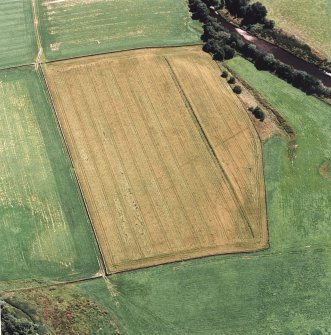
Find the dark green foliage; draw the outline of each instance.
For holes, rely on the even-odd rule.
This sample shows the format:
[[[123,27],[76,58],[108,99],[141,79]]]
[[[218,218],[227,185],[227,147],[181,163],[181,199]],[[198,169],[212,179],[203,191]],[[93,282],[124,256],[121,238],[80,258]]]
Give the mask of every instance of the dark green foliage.
[[[230,13],[236,17],[244,19],[242,21],[242,25],[250,25],[258,23],[266,23],[267,9],[262,3],[258,2],[249,5],[250,0],[225,0],[225,4]],[[268,22],[269,26],[273,23]]]
[[[237,94],[240,94],[242,92],[242,88],[238,85],[237,85],[233,88],[233,92]]]
[[[203,25],[204,32],[201,37],[202,37],[202,40],[206,42],[207,41],[210,39],[214,39],[221,38],[221,32],[224,32],[224,27],[220,24],[214,21],[210,21]],[[227,37],[230,38],[230,37],[231,36]]]
[[[269,70],[270,72],[274,72],[276,68],[278,63],[273,54],[268,53],[266,54],[262,54],[256,59],[255,64],[256,68],[259,70]]]
[[[222,1],[200,0],[191,0],[189,4],[191,12],[193,12],[192,17],[199,20],[204,23],[203,27],[204,31],[201,38],[205,43],[203,47],[204,51],[212,54],[214,59],[220,61],[233,58],[236,52],[235,50],[238,46],[243,47],[243,42],[239,37],[235,37],[227,31],[225,29],[221,23],[217,22],[217,19],[211,16],[208,6],[222,6],[223,2]]]
[[[233,58],[235,54],[235,50],[231,47],[229,45],[225,45],[224,47],[225,59],[229,59]]]
[[[276,69],[276,75],[280,78],[287,81],[288,83],[292,83],[293,79],[294,69],[292,66],[282,63],[279,63]]]
[[[247,7],[249,3],[249,0],[225,0],[225,5],[226,7],[232,15],[240,17],[243,17],[241,16],[240,16]]]
[[[220,9],[224,7],[224,0],[205,0],[205,2],[208,7],[212,6],[216,9]]]
[[[234,77],[230,77],[228,81],[229,84],[234,84],[236,81]]]
[[[232,47],[238,51],[241,52],[242,49],[245,45],[245,43],[239,35],[234,33],[231,33],[231,47]]]
[[[274,20],[270,20],[266,19],[264,21],[264,28],[266,29],[270,29],[270,30],[274,29],[275,25],[275,21]]]
[[[216,54],[219,50],[223,48],[224,44],[223,45],[223,41],[215,40],[216,39],[211,39],[206,43],[204,44],[203,49],[204,51],[209,53]]]
[[[257,23],[264,23],[267,15],[267,11],[266,7],[259,2],[256,2],[251,5],[247,6],[245,12],[242,17],[243,17],[242,25],[251,25]]]
[[[261,52],[257,50],[256,46],[253,44],[245,43],[245,44],[242,48],[242,53],[245,58],[252,59],[254,60],[258,58],[261,53]]]
[[[219,50],[214,54],[213,59],[219,61],[223,61],[225,58],[226,60],[225,56],[225,52],[224,48],[219,48],[221,49],[217,49]]]
[[[264,26],[256,25],[250,26],[249,30],[252,34],[261,38],[266,39],[296,55],[298,57],[308,61],[330,72],[331,70],[331,63],[328,63],[326,59],[322,59],[317,55],[313,52],[310,46],[298,40],[295,36],[291,36],[287,34],[281,30],[277,29],[270,29],[270,25],[274,26],[274,21],[270,20],[265,20]]]
[[[7,304],[2,302],[2,310],[1,317],[2,335],[37,335],[38,325],[29,320],[25,318],[18,317],[17,313],[15,313],[15,309],[9,308]]]
[[[228,77],[228,71],[224,70],[221,75],[221,77],[226,78]]]
[[[265,115],[263,111],[260,107],[256,106],[255,108],[250,108],[250,110],[255,117],[256,118],[260,120],[261,122],[264,121],[265,117]]]
[[[193,14],[192,18],[200,20],[202,22],[209,22],[208,17],[210,14],[210,10],[206,4],[203,1],[199,0],[191,0],[189,6],[190,4],[190,8],[193,13]]]
[[[245,43],[237,33],[229,33],[215,17],[210,16],[210,10],[208,6],[214,5],[210,0],[190,0],[190,8],[196,18],[204,23],[203,27],[204,31],[201,37],[204,42],[203,51],[213,54],[213,59],[220,61],[231,59],[235,56],[236,51],[255,64],[256,68],[260,70],[266,70],[273,73],[294,86],[309,94],[315,94],[324,97],[331,97],[331,90],[327,88],[318,80],[302,71],[298,71],[287,65],[275,59],[272,54],[259,51],[254,44]],[[265,7],[259,2],[249,4],[249,0],[226,0],[225,4],[227,8],[232,14],[243,18],[243,24],[251,25],[255,23],[261,23],[270,30],[274,27],[274,22],[266,19],[267,11]],[[234,81],[230,78],[229,83],[234,85]]]

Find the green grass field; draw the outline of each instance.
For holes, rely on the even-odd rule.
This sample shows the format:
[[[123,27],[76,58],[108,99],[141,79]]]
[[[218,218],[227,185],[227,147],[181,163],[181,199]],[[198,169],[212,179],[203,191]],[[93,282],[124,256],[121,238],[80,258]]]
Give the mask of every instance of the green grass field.
[[[297,148],[294,159],[289,159],[290,153],[287,144],[279,139],[275,138],[265,144],[265,154],[267,179],[269,222],[271,235],[274,249],[297,249],[306,245],[313,247],[329,247],[331,239],[331,182],[320,174],[319,170],[323,163],[331,159],[331,107],[312,97],[307,96],[269,73],[256,71],[255,67],[249,62],[238,57],[228,62],[228,65],[247,81],[250,85],[259,91],[282,116],[286,118],[297,134],[296,139]],[[283,238],[288,235],[289,241]]]
[[[32,8],[32,2],[24,0],[4,0],[0,2],[0,68],[2,68],[26,64],[31,64],[37,55],[37,49],[34,30]]]
[[[240,334],[251,335],[255,334],[318,335],[331,333],[331,256],[330,252],[331,228],[331,182],[319,174],[319,166],[331,156],[331,108],[313,97],[309,97],[269,73],[259,72],[249,62],[237,57],[227,64],[237,72],[266,98],[289,121],[296,131],[298,148],[292,164],[286,141],[279,138],[269,139],[264,148],[271,249],[253,254],[215,257],[116,275],[109,278],[118,294],[112,297],[115,314],[128,334]]]
[[[148,0],[119,0],[109,1],[105,0],[71,1],[59,1],[52,3],[47,0],[39,0],[39,10],[40,32],[46,57],[49,60],[61,59],[107,52],[145,47],[166,46],[175,46],[201,43],[198,23],[193,21],[190,17],[186,0],[158,0],[154,1]]]
[[[214,257],[162,266],[110,276],[111,287],[107,287],[101,279],[82,284],[63,287],[42,289],[18,294],[19,304],[33,309],[40,319],[58,332],[89,334],[116,334],[118,328],[121,334],[170,334],[261,335],[326,335],[331,333],[331,258],[330,253],[331,183],[326,172],[321,174],[321,166],[331,158],[331,109],[322,102],[299,91],[267,72],[258,72],[252,64],[240,58],[235,58],[227,64],[256,89],[287,119],[296,132],[297,150],[289,152],[288,143],[281,138],[274,138],[265,143],[264,152],[271,249],[262,252]],[[42,85],[35,79],[35,75],[31,69],[30,74],[38,88]],[[20,71],[6,71],[3,73],[17,73],[8,82],[14,81]],[[16,97],[29,96],[29,91],[24,96],[21,89],[16,92]],[[10,105],[18,108],[18,113],[22,113],[18,101]],[[8,91],[2,91],[5,98],[11,96],[4,93],[14,90],[8,86]]]
[[[84,207],[65,147],[58,129],[54,113],[51,107],[42,79],[32,67],[24,67],[17,69],[0,70],[0,136],[1,140],[0,147],[1,158],[0,169],[0,281],[21,280],[41,279],[70,280],[91,276],[99,270],[92,230]]]
[[[319,0],[312,2],[308,0],[280,0],[276,1],[272,0],[263,0],[262,2],[267,8],[269,13],[268,16],[276,21],[277,26],[289,33],[297,36],[329,59],[331,59],[331,27],[330,23],[331,9],[331,0]]]

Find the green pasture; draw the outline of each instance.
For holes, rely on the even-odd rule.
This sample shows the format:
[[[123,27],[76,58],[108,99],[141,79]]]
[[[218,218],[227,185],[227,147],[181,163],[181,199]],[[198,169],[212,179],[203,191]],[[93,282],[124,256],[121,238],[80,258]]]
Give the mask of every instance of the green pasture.
[[[331,255],[330,251],[331,237],[331,182],[320,175],[319,168],[322,163],[331,158],[331,108],[314,98],[308,96],[267,72],[258,72],[249,62],[237,57],[227,64],[262,94],[290,123],[296,131],[296,152],[289,150],[287,141],[275,137],[265,144],[264,154],[271,249],[263,252],[214,257],[115,275],[110,278],[117,295],[113,296],[114,312],[128,334],[187,334],[258,335],[262,334],[303,335],[331,334]]]
[[[70,280],[88,277],[99,271],[97,253],[92,231],[62,138],[41,76],[31,67],[23,67],[16,69],[0,70],[0,157],[0,280],[2,289],[7,281],[28,280]]]
[[[329,247],[331,243],[331,181],[321,175],[319,171],[322,164],[331,159],[331,107],[313,97],[308,96],[271,74],[257,71],[251,63],[241,58],[237,57],[227,63],[231,68],[249,84],[258,91],[289,122],[296,132],[295,142],[288,146],[286,142],[276,138],[267,142],[264,149],[265,167],[266,171],[269,220],[272,247],[278,250],[289,249],[297,249],[301,247]]]
[[[104,0],[74,1],[61,1],[52,3],[45,0],[39,0],[38,13],[40,24],[40,33],[47,61],[101,53],[146,47],[177,46],[201,43],[200,39],[199,24],[191,19],[186,0],[158,0],[154,1],[148,0],[116,0],[110,1]]]
[[[31,64],[37,56],[37,47],[35,37],[33,20],[32,1],[22,0],[2,0],[0,3],[0,68],[2,68],[26,64]]]
[[[283,29],[290,34],[297,36],[308,44],[316,49],[324,55],[330,60],[331,58],[331,27],[330,23],[331,11],[331,0],[319,0],[312,2],[308,0],[263,0],[262,2],[267,8],[269,13],[268,16],[276,21],[278,27]]]

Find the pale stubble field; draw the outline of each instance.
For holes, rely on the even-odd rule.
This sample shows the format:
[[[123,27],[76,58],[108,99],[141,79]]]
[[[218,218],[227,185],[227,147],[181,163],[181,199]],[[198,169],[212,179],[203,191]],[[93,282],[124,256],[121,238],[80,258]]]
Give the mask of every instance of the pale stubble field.
[[[220,80],[216,64],[197,47],[140,50],[52,63],[43,66],[61,126],[65,136],[104,258],[109,272],[116,272],[169,262],[215,254],[257,250],[267,246],[266,213],[261,144],[246,112],[227,84]]]

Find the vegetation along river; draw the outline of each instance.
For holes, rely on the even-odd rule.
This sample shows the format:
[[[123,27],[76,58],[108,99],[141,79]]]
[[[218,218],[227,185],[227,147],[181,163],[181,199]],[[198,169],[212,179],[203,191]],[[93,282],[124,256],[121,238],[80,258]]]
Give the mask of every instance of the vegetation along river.
[[[256,45],[257,49],[264,52],[273,54],[275,58],[284,63],[289,65],[298,70],[304,71],[322,81],[325,86],[331,87],[331,74],[324,71],[312,64],[295,56],[294,55],[279,47],[264,40],[258,38],[250,34],[246,31],[239,28],[219,16],[219,19],[223,26],[231,32],[234,32],[240,35],[245,41],[250,43]]]

